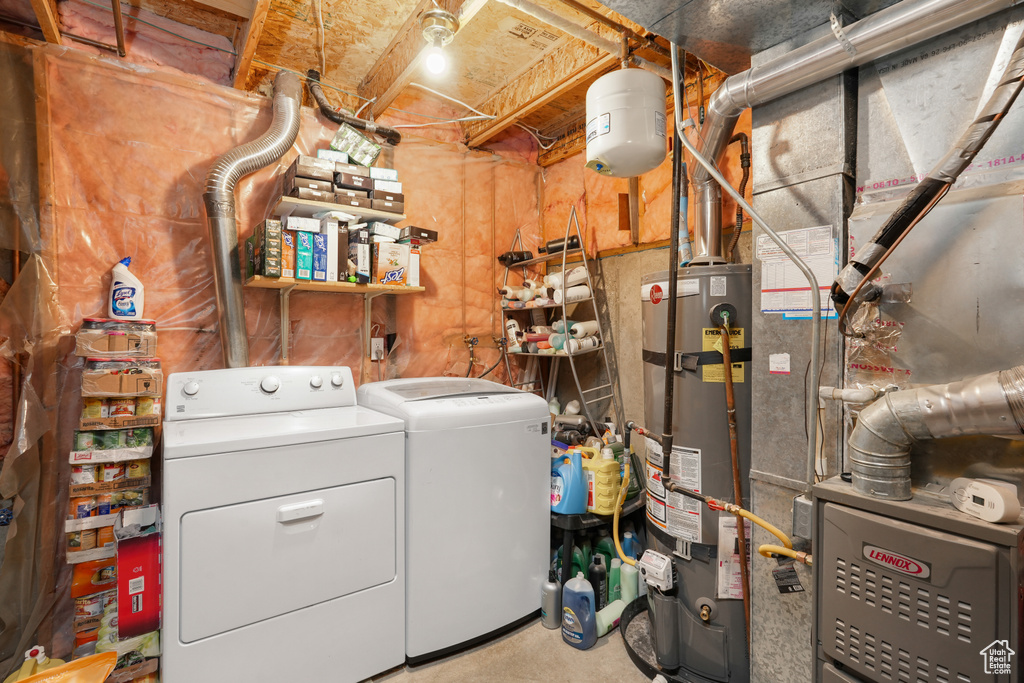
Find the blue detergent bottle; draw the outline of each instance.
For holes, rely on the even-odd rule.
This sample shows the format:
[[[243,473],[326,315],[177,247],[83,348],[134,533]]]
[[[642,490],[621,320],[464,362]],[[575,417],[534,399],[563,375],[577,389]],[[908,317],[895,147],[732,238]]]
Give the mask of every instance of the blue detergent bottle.
[[[593,646],[597,640],[597,631],[595,611],[595,597],[593,588],[580,571],[575,578],[568,581],[563,588],[562,599],[562,637],[565,642],[578,649],[585,650]]]
[[[557,458],[553,463],[551,475],[550,504],[553,512],[561,514],[585,514],[587,510],[588,494],[588,488],[582,464],[582,454],[579,450],[568,453],[565,457]]]

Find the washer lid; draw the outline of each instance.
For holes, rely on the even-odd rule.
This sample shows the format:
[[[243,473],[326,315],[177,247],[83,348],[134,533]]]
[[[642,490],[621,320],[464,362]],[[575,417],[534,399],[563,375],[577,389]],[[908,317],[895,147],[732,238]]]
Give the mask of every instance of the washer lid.
[[[537,421],[534,427],[540,429],[542,424],[546,434],[549,415],[547,403],[541,397],[486,380],[474,378],[422,378],[395,380],[363,384],[358,390],[357,399],[360,405],[391,415],[404,418],[407,432],[446,430],[458,428],[500,424],[523,420]]]
[[[224,453],[343,439],[403,431],[403,420],[357,406],[350,407],[265,414],[196,419],[164,423],[163,456],[165,460],[193,456]]]

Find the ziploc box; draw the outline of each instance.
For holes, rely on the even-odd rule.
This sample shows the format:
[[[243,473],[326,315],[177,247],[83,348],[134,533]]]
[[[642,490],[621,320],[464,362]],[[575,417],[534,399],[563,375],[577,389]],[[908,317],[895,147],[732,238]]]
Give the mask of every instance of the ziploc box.
[[[281,269],[282,277],[294,278],[296,267],[296,235],[295,231],[287,230],[282,230],[282,244]]]
[[[349,239],[349,259],[350,275],[354,275],[356,283],[363,284],[369,284],[371,277],[371,262],[370,237],[369,230],[363,225],[350,226],[348,233]]]
[[[312,272],[312,281],[327,281],[327,261],[328,257],[327,240],[327,235],[323,233],[313,233]]]
[[[339,225],[337,219],[323,219],[321,232],[326,238],[326,281],[331,282],[335,282],[339,280]]]
[[[374,245],[374,277],[373,281],[375,284],[406,285],[409,262],[410,249],[409,245],[393,243],[380,243]]]
[[[296,264],[295,275],[296,279],[307,280],[312,280],[313,252],[313,233],[305,231],[299,231],[295,233],[296,235]]]

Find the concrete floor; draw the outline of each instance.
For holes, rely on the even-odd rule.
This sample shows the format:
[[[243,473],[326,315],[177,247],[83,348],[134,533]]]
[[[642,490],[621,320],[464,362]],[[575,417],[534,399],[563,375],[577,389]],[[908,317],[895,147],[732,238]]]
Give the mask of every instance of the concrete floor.
[[[577,650],[562,641],[560,630],[546,630],[538,620],[486,644],[453,656],[415,667],[407,667],[382,674],[371,679],[374,683],[449,683],[457,681],[536,682],[592,683],[596,681],[614,681],[618,683],[644,683],[649,681],[633,664],[626,651],[618,629],[599,639],[594,647],[585,651]]]

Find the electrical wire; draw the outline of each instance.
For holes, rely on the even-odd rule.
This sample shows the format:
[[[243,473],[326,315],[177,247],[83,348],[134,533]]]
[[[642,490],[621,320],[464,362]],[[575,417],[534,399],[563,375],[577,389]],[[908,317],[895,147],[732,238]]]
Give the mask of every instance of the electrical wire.
[[[355,113],[354,115],[357,119],[363,110],[364,111],[366,107],[374,103],[377,99],[377,96],[365,102]]]
[[[462,118],[434,121],[430,122],[413,124],[400,124],[389,126],[392,128],[410,128],[434,126],[455,123],[473,121],[486,120],[482,117],[464,117]]]
[[[552,148],[557,143],[557,138],[545,145],[540,136],[534,131],[528,127],[518,123],[513,124],[521,128],[530,134],[534,138],[541,149],[547,150]]]
[[[495,119],[496,117],[478,110],[462,101],[416,82],[412,82],[408,85],[420,88],[437,96],[458,104],[477,114],[487,117],[490,119]]]

